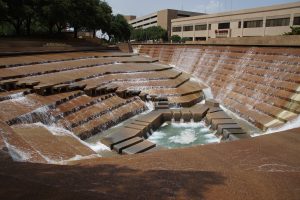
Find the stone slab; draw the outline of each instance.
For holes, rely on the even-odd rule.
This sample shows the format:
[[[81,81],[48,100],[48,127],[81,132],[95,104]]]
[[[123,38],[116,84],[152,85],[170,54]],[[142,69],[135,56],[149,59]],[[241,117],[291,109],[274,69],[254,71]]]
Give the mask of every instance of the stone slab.
[[[224,111],[219,111],[221,112],[216,112],[207,114],[206,117],[206,123],[211,124],[212,120],[215,119],[230,119],[232,118],[228,116]]]
[[[182,110],[172,110],[173,114],[173,119],[174,117],[175,121],[179,122],[182,116],[181,111]]]
[[[223,132],[223,134],[227,133],[228,134],[232,134],[237,135],[242,134],[246,134],[246,131],[242,129],[225,129]]]
[[[134,120],[130,123],[144,126],[148,126],[151,124],[148,122],[143,122]]]
[[[194,122],[199,122],[204,118],[207,113],[207,112],[209,109],[209,107],[205,105],[198,105],[192,108],[190,108],[191,113],[193,114]]]
[[[163,120],[166,121],[171,121],[172,119],[172,110],[168,109],[164,109],[166,110],[161,110],[163,114]]]
[[[144,142],[139,143],[127,148],[123,149],[122,154],[126,154],[128,155],[140,153],[144,152],[150,149],[155,147],[157,145],[153,143],[146,140],[142,141]]]
[[[139,137],[133,137],[135,138],[130,139],[118,144],[114,145],[113,144],[113,149],[119,153],[121,153],[123,149],[127,148],[143,141],[143,138]]]
[[[219,125],[226,124],[237,124],[236,121],[235,121],[232,119],[212,119],[212,123],[211,124],[213,129],[215,130],[217,129]]]
[[[226,129],[231,129],[229,130],[234,129],[241,129],[240,125],[236,124],[225,124],[223,125],[219,125],[217,130],[217,134],[221,134],[220,135],[224,133],[222,132]]]
[[[220,107],[210,107],[207,113],[212,113],[216,112],[223,111]]]
[[[157,129],[159,127],[160,127],[163,122],[163,113],[158,111],[154,111],[146,115],[140,117],[136,119],[136,121],[145,122],[151,123],[150,124],[151,127],[148,128]]]
[[[205,104],[209,106],[215,107],[219,107],[219,102],[215,101],[217,100],[211,99],[207,99],[206,101],[205,99]]]
[[[144,135],[148,130],[148,126],[135,124],[131,123],[129,124],[124,125],[125,128],[127,128],[139,130],[141,131],[140,136]]]
[[[140,134],[140,130],[127,128],[117,128],[117,130],[116,130],[112,133],[107,136],[104,137],[101,141],[102,143],[111,148],[113,147],[113,145],[123,142],[139,135]]]
[[[182,109],[181,111],[183,120],[185,121],[183,122],[190,122],[193,117],[193,116],[189,109]]]

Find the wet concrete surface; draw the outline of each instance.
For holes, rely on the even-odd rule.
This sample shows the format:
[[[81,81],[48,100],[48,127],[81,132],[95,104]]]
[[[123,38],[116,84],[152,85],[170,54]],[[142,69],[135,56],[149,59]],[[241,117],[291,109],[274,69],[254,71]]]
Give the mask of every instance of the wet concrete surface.
[[[26,198],[35,199],[264,199],[269,200],[298,199],[300,181],[299,139],[298,134],[300,130],[296,129],[291,131],[228,143],[210,145],[184,149],[168,150],[132,156],[92,159],[87,161],[75,162],[73,166],[63,166],[13,162],[1,154],[0,159],[0,199],[22,199]],[[283,146],[285,148],[277,148]]]

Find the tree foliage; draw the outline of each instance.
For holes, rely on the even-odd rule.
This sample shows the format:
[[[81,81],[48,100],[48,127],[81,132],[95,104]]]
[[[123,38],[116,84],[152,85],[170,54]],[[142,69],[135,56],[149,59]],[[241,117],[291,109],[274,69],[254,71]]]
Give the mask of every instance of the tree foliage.
[[[291,31],[287,33],[283,34],[286,35],[300,35],[300,27],[290,27],[291,29]]]
[[[100,30],[110,36],[119,41],[125,40],[129,40],[131,32],[130,27],[125,19],[120,15],[112,16],[112,8],[103,0],[0,0],[0,31],[7,31],[2,35],[9,35],[8,31],[10,27],[13,27],[15,35],[20,35],[36,33],[40,32],[49,34],[60,33],[67,28],[74,28],[74,36],[77,37],[78,31],[93,31],[96,35],[96,30]]]
[[[172,35],[174,36],[170,36],[172,37],[170,38],[172,42],[177,43],[181,42],[181,37],[178,35]]]
[[[129,25],[125,18],[121,15],[119,14],[115,16],[113,16],[111,26],[110,34],[110,38],[116,41],[128,41],[130,38],[131,34],[131,30]]]
[[[168,38],[168,35],[166,30],[159,26],[155,26],[144,29],[135,29],[132,34],[131,39],[134,40],[142,42],[142,41],[146,41],[150,40],[155,41],[164,40],[165,42]]]

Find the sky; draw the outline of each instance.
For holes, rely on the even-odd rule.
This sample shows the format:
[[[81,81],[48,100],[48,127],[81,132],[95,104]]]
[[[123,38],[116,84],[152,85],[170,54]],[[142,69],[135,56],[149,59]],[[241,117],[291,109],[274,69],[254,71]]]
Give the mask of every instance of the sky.
[[[267,6],[292,2],[299,2],[299,0],[105,0],[113,9],[114,14],[132,15],[141,16],[149,14],[154,12],[158,10],[167,9],[165,8],[174,9],[181,9],[189,11],[201,12],[210,13],[214,13],[226,11],[236,10],[266,6]]]

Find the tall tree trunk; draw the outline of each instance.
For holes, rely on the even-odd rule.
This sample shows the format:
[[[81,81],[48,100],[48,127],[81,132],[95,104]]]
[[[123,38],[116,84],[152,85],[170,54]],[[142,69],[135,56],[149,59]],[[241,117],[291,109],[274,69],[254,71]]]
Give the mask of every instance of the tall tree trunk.
[[[27,17],[26,24],[26,32],[28,36],[31,34],[31,21],[32,21],[30,17],[28,19]]]
[[[74,27],[74,38],[77,38],[78,36],[78,28],[76,27]]]
[[[53,27],[54,25],[50,23],[48,25],[48,31],[49,35],[52,35],[53,33]]]
[[[93,29],[93,38],[96,38],[96,29]]]
[[[62,32],[63,28],[64,27],[59,24],[56,24],[57,30],[59,34]]]
[[[18,18],[14,24],[14,22],[10,23],[14,26],[16,34],[18,37],[21,33],[21,31],[22,21],[19,19]]]

